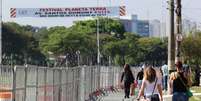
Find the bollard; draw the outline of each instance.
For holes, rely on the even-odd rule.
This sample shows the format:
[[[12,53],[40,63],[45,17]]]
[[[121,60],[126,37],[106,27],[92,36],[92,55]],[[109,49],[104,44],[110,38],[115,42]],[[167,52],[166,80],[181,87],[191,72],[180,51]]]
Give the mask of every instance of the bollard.
[[[0,92],[0,101],[12,101],[12,92]]]

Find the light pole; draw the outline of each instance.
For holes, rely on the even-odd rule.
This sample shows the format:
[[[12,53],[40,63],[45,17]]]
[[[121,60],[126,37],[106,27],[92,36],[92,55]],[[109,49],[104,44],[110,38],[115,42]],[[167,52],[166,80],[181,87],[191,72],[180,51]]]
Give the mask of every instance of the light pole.
[[[99,31],[99,21],[98,14],[96,14],[97,20],[96,22],[97,26],[97,33],[96,31],[97,37],[97,63],[99,66],[100,62],[100,42],[99,38],[100,40]],[[99,0],[97,0],[97,7],[99,7]]]
[[[97,82],[98,84],[98,88],[100,88],[100,77],[101,73],[99,72],[101,72],[100,65],[100,44],[99,37],[100,39],[99,34],[99,21],[98,14],[96,14],[97,18],[97,59],[98,73],[98,78]],[[99,0],[97,0],[97,7],[99,7]]]
[[[100,42],[99,37],[100,39],[99,32],[99,18],[97,18],[97,62],[99,66],[100,62]]]
[[[0,64],[2,64],[2,0],[0,0],[0,7],[1,5],[0,12]]]

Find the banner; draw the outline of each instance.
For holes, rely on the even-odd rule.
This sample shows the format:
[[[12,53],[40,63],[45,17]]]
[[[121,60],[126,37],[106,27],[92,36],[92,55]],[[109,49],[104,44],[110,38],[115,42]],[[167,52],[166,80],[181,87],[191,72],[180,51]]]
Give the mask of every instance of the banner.
[[[10,11],[10,16],[11,18],[22,17],[87,17],[104,16],[125,16],[126,14],[125,6],[115,6],[113,7],[86,7],[68,8],[11,8]]]

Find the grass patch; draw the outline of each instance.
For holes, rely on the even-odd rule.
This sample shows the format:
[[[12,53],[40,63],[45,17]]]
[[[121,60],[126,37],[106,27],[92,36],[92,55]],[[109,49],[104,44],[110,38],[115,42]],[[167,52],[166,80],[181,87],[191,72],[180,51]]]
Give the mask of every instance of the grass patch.
[[[190,88],[192,89],[191,90],[196,92],[194,93],[201,93],[201,87],[199,86],[200,87],[195,86]]]
[[[197,97],[199,96],[194,96],[190,98],[189,101],[201,101],[201,96]]]
[[[193,93],[201,93],[201,87],[198,87],[194,86],[196,87],[191,87],[191,90],[196,92]],[[190,98],[189,101],[201,101],[201,96],[194,96]]]

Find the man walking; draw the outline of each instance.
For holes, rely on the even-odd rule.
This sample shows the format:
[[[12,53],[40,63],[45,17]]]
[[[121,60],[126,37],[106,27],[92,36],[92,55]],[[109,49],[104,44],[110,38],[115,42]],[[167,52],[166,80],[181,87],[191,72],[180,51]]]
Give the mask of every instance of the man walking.
[[[162,67],[163,77],[163,89],[167,91],[167,87],[168,73],[168,67],[165,63]]]

